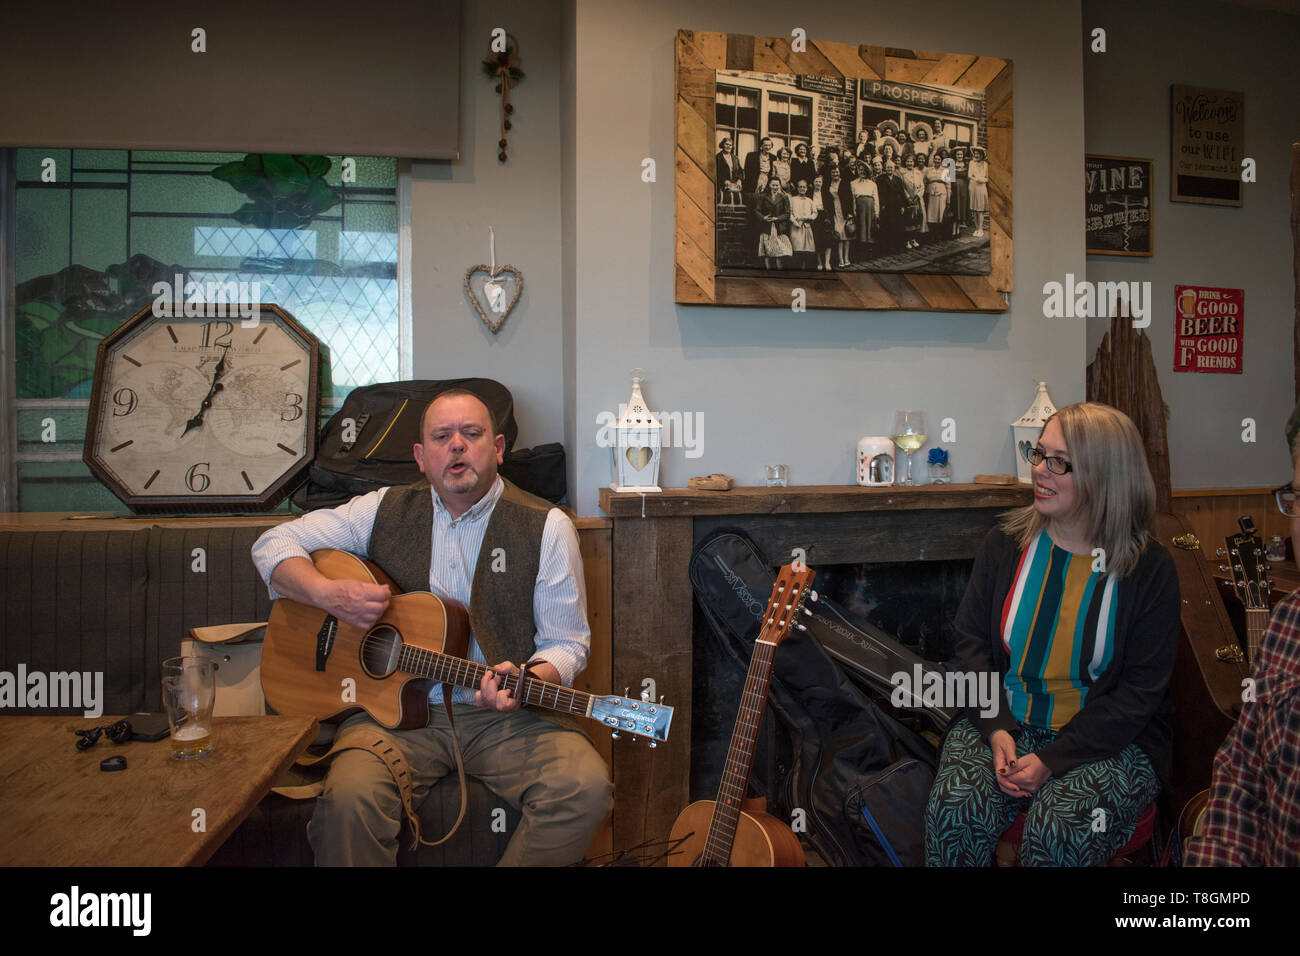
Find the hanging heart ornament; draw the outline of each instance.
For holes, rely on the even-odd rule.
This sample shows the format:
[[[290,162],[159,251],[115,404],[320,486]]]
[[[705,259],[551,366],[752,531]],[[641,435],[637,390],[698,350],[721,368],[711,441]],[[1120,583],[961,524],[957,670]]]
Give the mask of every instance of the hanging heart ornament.
[[[507,265],[492,267],[481,263],[467,270],[464,282],[465,291],[482,321],[493,334],[497,334],[517,303],[522,291],[524,280],[522,273],[513,266]]]

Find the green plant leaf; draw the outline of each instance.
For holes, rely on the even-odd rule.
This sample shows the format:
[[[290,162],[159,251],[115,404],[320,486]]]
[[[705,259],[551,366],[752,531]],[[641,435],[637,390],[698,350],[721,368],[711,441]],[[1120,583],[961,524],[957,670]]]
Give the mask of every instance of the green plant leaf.
[[[268,228],[272,225],[270,211],[264,206],[252,203],[246,203],[232,214],[234,219],[244,225],[263,228]]]
[[[267,154],[262,157],[266,177],[271,181],[274,195],[281,197],[288,197],[307,189],[310,181],[306,168],[292,156],[281,154]]]
[[[243,162],[232,162],[224,164],[213,169],[210,174],[214,178],[229,184],[238,191],[245,194],[250,194],[264,184],[261,174],[252,170]]]
[[[331,187],[322,179],[315,179],[311,184],[304,198],[308,215],[313,217],[322,213],[338,203],[338,195],[336,190]]]
[[[306,170],[308,175],[313,178],[324,177],[330,170],[332,163],[327,157],[319,155],[302,155],[294,157]]]

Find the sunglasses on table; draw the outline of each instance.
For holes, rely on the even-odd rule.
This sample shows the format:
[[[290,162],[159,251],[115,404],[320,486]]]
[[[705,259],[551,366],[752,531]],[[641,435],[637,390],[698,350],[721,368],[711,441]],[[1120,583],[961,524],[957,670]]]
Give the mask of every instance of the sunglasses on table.
[[[1024,456],[1031,465],[1036,466],[1041,463],[1045,462],[1049,471],[1058,475],[1064,475],[1073,471],[1072,463],[1058,456],[1048,456],[1040,446],[1025,449]]]

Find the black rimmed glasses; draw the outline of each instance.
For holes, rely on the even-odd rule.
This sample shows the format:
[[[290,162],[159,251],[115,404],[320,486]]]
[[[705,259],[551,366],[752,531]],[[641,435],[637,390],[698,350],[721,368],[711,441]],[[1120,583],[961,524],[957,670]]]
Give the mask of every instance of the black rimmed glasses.
[[[106,733],[109,739],[116,744],[124,743],[132,739],[132,729],[130,723],[124,719],[113,724],[87,729],[79,729],[74,731],[78,737],[76,744],[77,751],[84,751],[94,746],[99,739],[102,733]]]
[[[1057,475],[1064,475],[1073,472],[1072,464],[1059,456],[1047,456],[1040,446],[1025,449],[1024,456],[1031,465],[1036,466],[1041,463],[1046,462],[1047,467],[1050,472]]]
[[[1281,513],[1289,517],[1295,517],[1300,516],[1300,508],[1297,504],[1297,493],[1292,484],[1288,484],[1274,490],[1273,494],[1277,505]]]

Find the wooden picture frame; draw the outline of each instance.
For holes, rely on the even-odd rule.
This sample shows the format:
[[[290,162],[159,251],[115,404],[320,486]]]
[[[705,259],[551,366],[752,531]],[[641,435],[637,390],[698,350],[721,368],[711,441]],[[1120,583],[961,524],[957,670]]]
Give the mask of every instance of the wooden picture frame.
[[[1147,158],[1086,154],[1085,159],[1085,224],[1086,254],[1149,257],[1153,254],[1153,230],[1154,224],[1151,182],[1154,160]]]
[[[790,37],[758,38],[745,35],[680,30],[676,35],[675,266],[675,302],[685,304],[790,308],[802,289],[806,308],[973,312],[1003,312],[1010,308],[1005,295],[1013,290],[1012,233],[1013,62],[999,58],[807,40],[804,52],[793,52]],[[987,276],[876,272],[810,272],[799,276],[721,275],[717,263],[715,228],[716,72],[720,70],[738,70],[785,75],[875,80],[904,84],[924,84],[983,91],[989,168],[988,199],[991,269]]]

